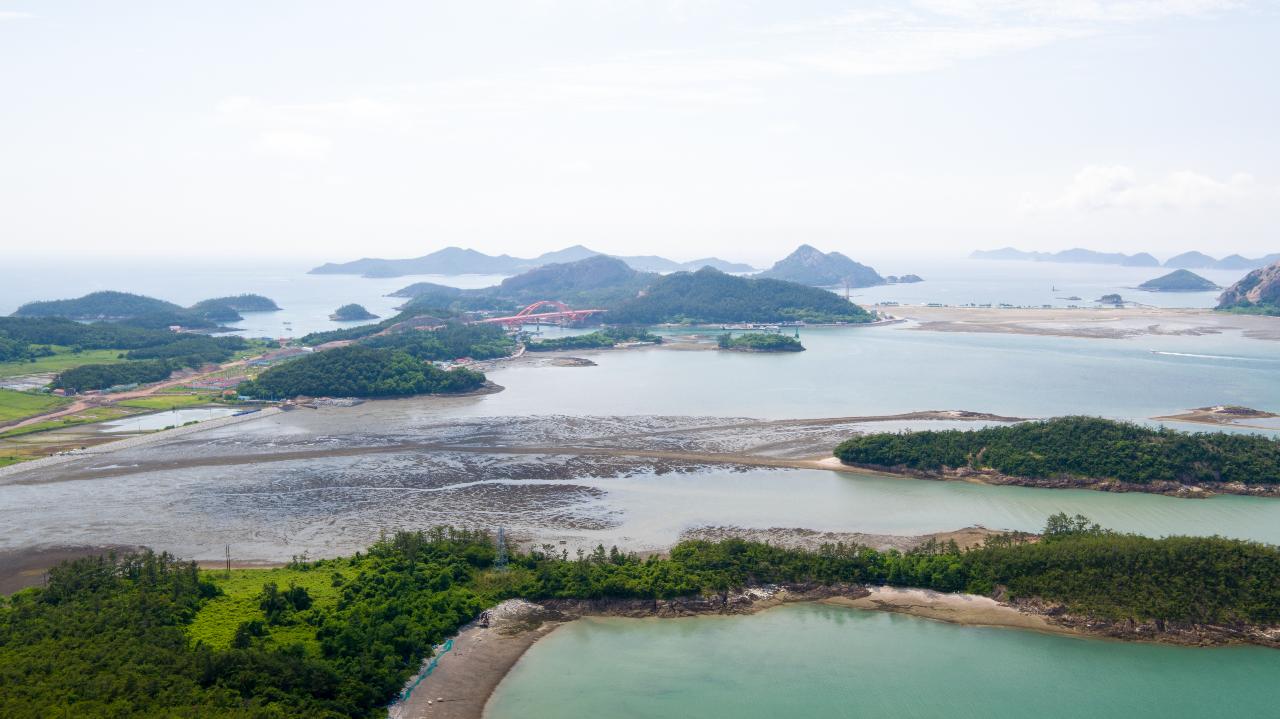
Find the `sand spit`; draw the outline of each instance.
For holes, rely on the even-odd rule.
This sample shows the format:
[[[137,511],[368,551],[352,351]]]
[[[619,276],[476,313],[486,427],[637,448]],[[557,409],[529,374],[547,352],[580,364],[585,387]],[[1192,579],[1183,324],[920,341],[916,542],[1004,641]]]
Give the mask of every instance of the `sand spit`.
[[[912,330],[1037,335],[1107,339],[1119,339],[1156,335],[1196,335],[1217,334],[1226,331],[1239,331],[1251,339],[1280,341],[1280,321],[1270,317],[1219,313],[1206,309],[1174,309],[1145,307],[1054,309],[899,306],[891,308],[895,314],[918,323]]]
[[[889,611],[970,626],[993,626],[1026,629],[1062,634],[1082,635],[1079,630],[1055,624],[1041,614],[1026,612],[988,597],[966,594],[948,594],[923,589],[888,587],[869,587],[867,596],[854,598],[836,597],[822,600],[826,603],[862,609]]]
[[[1151,418],[1158,421],[1172,421],[1221,426],[1276,430],[1276,426],[1268,426],[1256,424],[1250,424],[1247,420],[1272,419],[1280,416],[1274,413],[1245,407],[1228,405],[1220,405],[1211,407],[1197,408],[1178,414],[1159,416]]]
[[[775,528],[762,529],[738,527],[707,526],[690,529],[680,534],[680,540],[694,540],[717,541],[732,538],[755,542],[765,542],[782,548],[814,551],[826,544],[855,544],[883,551],[891,549],[910,551],[932,540],[941,543],[955,541],[960,548],[968,548],[982,545],[986,538],[1003,533],[978,526],[968,527],[954,531],[912,536],[847,532],[818,531],[804,528]]]

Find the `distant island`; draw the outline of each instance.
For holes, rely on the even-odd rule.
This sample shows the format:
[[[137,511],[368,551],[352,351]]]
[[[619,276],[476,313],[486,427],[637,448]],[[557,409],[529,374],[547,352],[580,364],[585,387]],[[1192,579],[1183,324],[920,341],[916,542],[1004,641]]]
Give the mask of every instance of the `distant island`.
[[[813,286],[844,286],[859,288],[886,284],[886,280],[872,268],[861,264],[838,252],[825,253],[805,243],[789,255],[776,263],[770,269],[758,274],[757,278],[784,280]]]
[[[1103,304],[1114,305],[1118,306],[1122,305],[1126,302],[1121,295],[1112,293],[1104,295],[1096,300],[1097,303]]]
[[[1192,292],[1216,290],[1221,288],[1212,282],[1186,269],[1178,269],[1173,272],[1140,284],[1137,289],[1145,291],[1158,292]]]
[[[870,434],[857,436],[839,445],[833,452],[845,464],[911,473],[930,478],[970,478],[990,483],[1053,487],[1074,487],[1187,495],[1190,489],[1242,494],[1280,494],[1280,439],[1256,435],[1213,432],[1192,434],[1090,417],[1066,417],[983,429]]]
[[[1264,267],[1254,270],[1226,290],[1219,298],[1217,309],[1225,311],[1253,314],[1280,316],[1280,261]]]
[[[718,347],[723,350],[766,353],[789,352],[800,352],[806,350],[798,339],[786,335],[771,333],[750,333],[734,336],[729,332],[718,336]]]
[[[578,245],[547,253],[532,258],[519,258],[504,254],[495,256],[464,248],[450,247],[416,258],[406,259],[389,259],[367,258],[344,263],[327,263],[309,271],[310,274],[353,274],[368,277],[395,277],[426,274],[436,275],[484,274],[515,275],[545,265],[570,263],[597,256],[609,256]],[[642,272],[659,272],[692,271],[707,266],[729,273],[749,273],[756,269],[749,265],[731,262],[712,257],[679,263],[656,255],[616,257],[633,269]]]
[[[342,306],[329,316],[329,319],[333,321],[362,321],[378,319],[378,316],[370,312],[360,304],[351,303]]]
[[[1178,269],[1211,269],[1234,270],[1258,268],[1280,260],[1280,252],[1260,258],[1251,259],[1235,254],[1218,260],[1201,252],[1187,252],[1170,258],[1162,264],[1153,255],[1144,252],[1131,255],[1101,252],[1079,248],[1075,248],[1054,253],[1019,250],[1011,247],[994,250],[978,250],[970,254],[970,259],[1107,264],[1137,267],[1155,267],[1162,266]]]
[[[637,325],[668,323],[780,322],[796,321],[857,323],[873,321],[872,314],[829,291],[789,281],[736,276],[707,267],[694,272],[678,272],[665,275],[638,272],[616,258],[594,256],[576,262],[547,265],[507,279],[491,288],[464,290],[431,283],[416,283],[391,294],[411,299],[403,308],[424,312],[491,312],[512,311],[533,301],[555,299],[579,307],[608,310],[605,320],[612,324]]]
[[[175,303],[141,295],[115,291],[98,291],[73,299],[29,302],[19,307],[11,316],[20,317],[60,317],[83,321],[95,320],[117,322],[141,327],[160,328],[179,326],[185,329],[212,330],[222,324],[243,320],[240,312],[272,311],[280,309],[273,300],[260,295],[252,294],[206,299],[186,308]]]
[[[925,281],[920,276],[913,274],[906,274],[899,276],[889,275],[884,278],[887,284],[906,284],[919,283]]]

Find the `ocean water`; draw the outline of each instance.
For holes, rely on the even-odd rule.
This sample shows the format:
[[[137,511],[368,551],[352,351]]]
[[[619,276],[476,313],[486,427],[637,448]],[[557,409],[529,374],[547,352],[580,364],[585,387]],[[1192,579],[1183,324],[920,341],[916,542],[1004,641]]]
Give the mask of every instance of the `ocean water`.
[[[664,619],[589,618],[566,625],[533,645],[495,692],[486,709],[485,719],[665,719],[669,717],[730,716],[740,719],[777,719],[781,717],[876,717],[976,719],[994,716],[1081,719],[1275,717],[1274,677],[1280,676],[1280,651],[1256,647],[1190,648],[1073,638],[1019,630],[951,625],[902,615],[811,604],[782,606],[753,616]]]
[[[265,294],[283,308],[281,312],[249,313],[236,327],[247,336],[287,337],[360,323],[332,323],[327,316],[344,303],[358,302],[378,316],[389,316],[404,300],[385,296],[414,282],[431,282],[470,289],[495,285],[504,277],[492,275],[435,276],[430,275],[375,279],[343,275],[309,275],[305,272],[322,261],[202,260],[169,261],[149,260],[25,260],[10,261],[0,273],[0,314],[9,314],[25,302],[75,297],[97,290],[118,290],[148,295],[186,306],[211,297],[245,293]],[[853,289],[852,300],[861,303],[883,302],[964,304],[1005,303],[1020,305],[1087,306],[1103,294],[1119,293],[1131,300],[1159,307],[1211,307],[1218,293],[1146,293],[1131,288],[1166,271],[1159,268],[1124,268],[1119,266],[966,260],[928,261],[904,259],[875,263],[883,274],[914,272],[925,277],[925,283]],[[1245,272],[1208,270],[1199,273],[1225,287]],[[1061,298],[1080,296],[1080,303]]]
[[[1139,420],[1201,406],[1235,404],[1280,411],[1280,342],[1247,339],[1237,332],[1197,336],[1146,336],[1127,339],[1098,339],[1020,335],[917,331],[910,324],[862,328],[805,328],[799,332],[808,352],[769,355],[656,349],[599,352],[587,355],[599,366],[583,368],[517,366],[490,372],[489,378],[508,389],[455,410],[470,415],[586,414],[609,415],[706,415],[787,418],[880,415],[935,409],[961,409],[1027,417],[1085,414]]]

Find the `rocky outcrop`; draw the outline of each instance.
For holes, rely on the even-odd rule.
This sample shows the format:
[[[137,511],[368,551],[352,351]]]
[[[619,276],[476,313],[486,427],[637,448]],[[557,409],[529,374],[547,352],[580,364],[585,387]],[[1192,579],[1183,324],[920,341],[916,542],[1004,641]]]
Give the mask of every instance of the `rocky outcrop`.
[[[1071,614],[1065,606],[1035,598],[1023,598],[1007,602],[1020,611],[1045,616],[1051,623],[1090,635],[1135,641],[1148,641],[1191,646],[1208,646],[1246,643],[1280,649],[1280,626],[1266,626],[1242,624],[1227,625],[1205,624],[1159,620],[1136,621],[1132,619],[1119,620]],[[997,592],[997,601],[1007,601]]]
[[[814,583],[800,583],[779,585],[764,585],[743,590],[707,596],[680,597],[667,599],[634,599],[612,598],[590,599],[553,599],[541,601],[541,605],[561,618],[569,619],[587,616],[658,617],[678,617],[711,614],[750,614],[785,603],[843,597],[854,599],[867,596],[871,593],[862,585],[852,584],[821,585]]]
[[[1275,314],[1280,314],[1280,262],[1275,262],[1265,267],[1254,270],[1224,291],[1219,298],[1218,309],[1249,308],[1271,308]]]

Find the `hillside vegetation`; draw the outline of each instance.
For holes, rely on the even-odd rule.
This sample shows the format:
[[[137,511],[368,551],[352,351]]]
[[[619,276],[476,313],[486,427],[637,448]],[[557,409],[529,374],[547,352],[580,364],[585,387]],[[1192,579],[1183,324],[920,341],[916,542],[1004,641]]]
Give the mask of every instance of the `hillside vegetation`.
[[[747,333],[740,335],[722,334],[718,339],[718,345],[720,349],[734,350],[754,352],[799,352],[805,349],[800,341],[796,338],[784,335],[771,333]]]
[[[54,716],[243,718],[248,717],[376,717],[437,645],[488,606],[506,598],[662,598],[715,595],[753,585],[788,582],[885,584],[988,594],[1003,586],[1009,599],[1040,598],[1082,616],[1117,621],[1151,621],[1228,626],[1280,623],[1280,548],[1219,538],[1148,538],[1110,533],[1082,518],[1051,517],[1041,541],[1029,544],[1016,535],[996,536],[983,547],[964,551],[951,544],[930,543],[907,554],[839,543],[810,552],[736,540],[681,542],[665,557],[640,557],[600,547],[575,559],[552,551],[512,552],[508,571],[494,572],[495,546],[488,534],[461,531],[401,532],[352,557],[295,563],[282,570],[234,570],[228,579],[165,555],[147,553],[89,558],[63,564],[51,571],[48,584],[0,600],[0,715],[17,719]]]
[[[1280,440],[1258,435],[1217,432],[1187,433],[1166,429],[1151,429],[1133,424],[1089,417],[1068,417],[980,429],[867,434],[854,437],[836,446],[834,453],[844,463],[937,472],[964,467],[980,470],[994,470],[1009,476],[1044,479],[1069,476],[1145,484],[1162,481],[1194,485],[1229,483],[1260,485],[1280,483]]]
[[[247,294],[207,299],[186,308],[174,303],[136,294],[113,291],[98,291],[73,299],[31,302],[23,305],[14,313],[13,317],[58,317],[76,320],[105,320],[144,328],[163,329],[176,324],[190,329],[214,329],[223,323],[242,321],[241,311],[270,311],[279,309],[275,302],[261,295]]]
[[[663,341],[661,337],[638,327],[611,327],[589,333],[555,338],[538,340],[527,343],[526,349],[532,352],[574,349],[607,349],[621,343],[636,342],[643,342],[659,344]]]
[[[693,273],[677,273],[660,277],[639,296],[622,303],[610,312],[607,321],[625,324],[763,322],[797,321],[863,323],[875,319],[870,312],[829,291],[782,280],[742,278],[707,268]]]
[[[460,368],[445,371],[414,357],[402,350],[354,345],[303,356],[268,369],[255,379],[241,384],[237,390],[242,395],[258,398],[286,398],[300,396],[376,397],[465,392],[480,388],[486,379],[482,373]]]

